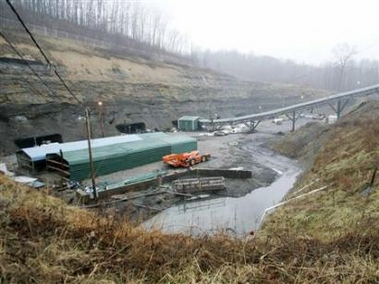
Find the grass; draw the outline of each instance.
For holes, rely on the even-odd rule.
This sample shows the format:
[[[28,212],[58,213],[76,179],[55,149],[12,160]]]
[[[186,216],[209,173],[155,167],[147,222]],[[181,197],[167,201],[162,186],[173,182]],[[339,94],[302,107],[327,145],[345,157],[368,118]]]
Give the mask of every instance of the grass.
[[[277,229],[267,234],[267,228],[254,240],[233,239],[220,235],[210,237],[192,238],[180,235],[164,235],[158,231],[146,232],[114,217],[100,217],[93,213],[69,206],[43,192],[37,192],[15,184],[0,175],[1,190],[0,239],[0,271],[2,283],[168,283],[297,283],[342,282],[355,283],[359,280],[367,283],[378,279],[377,271],[379,267],[374,259],[379,256],[378,239],[378,226],[372,223],[363,223],[359,226],[367,230],[342,234],[329,242],[288,229],[282,230]],[[289,216],[285,217],[294,223],[298,222]]]
[[[305,192],[326,185],[329,187],[326,191],[307,196],[275,212],[266,224],[267,231],[291,227],[291,230],[321,239],[333,240],[343,234],[351,234],[362,229],[361,225],[366,223],[370,220],[379,220],[379,192],[379,188],[375,183],[371,194],[367,196],[363,194],[363,190],[368,186],[373,172],[379,161],[379,140],[377,136],[379,126],[376,122],[379,116],[377,111],[379,107],[379,103],[370,103],[361,106],[358,111],[360,115],[348,116],[344,118],[334,126],[328,129],[328,141],[322,144],[319,153],[315,156],[313,164],[297,183],[298,189],[314,180],[318,179],[317,183],[308,188]],[[288,140],[282,141],[284,152],[289,148]],[[300,151],[306,152],[308,147],[313,147],[314,141],[312,145],[303,145]],[[290,220],[282,221],[285,216],[290,216]],[[292,193],[288,198],[293,198],[296,194]]]

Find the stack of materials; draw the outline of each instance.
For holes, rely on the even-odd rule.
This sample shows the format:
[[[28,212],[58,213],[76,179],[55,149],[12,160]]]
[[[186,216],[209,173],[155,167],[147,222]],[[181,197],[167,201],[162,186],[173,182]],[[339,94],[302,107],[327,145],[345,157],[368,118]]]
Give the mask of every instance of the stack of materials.
[[[177,192],[180,193],[191,193],[189,194],[207,191],[215,191],[222,190],[226,189],[224,182],[225,181],[224,177],[220,176],[221,177],[210,177],[194,178],[175,180],[172,184],[173,189]]]

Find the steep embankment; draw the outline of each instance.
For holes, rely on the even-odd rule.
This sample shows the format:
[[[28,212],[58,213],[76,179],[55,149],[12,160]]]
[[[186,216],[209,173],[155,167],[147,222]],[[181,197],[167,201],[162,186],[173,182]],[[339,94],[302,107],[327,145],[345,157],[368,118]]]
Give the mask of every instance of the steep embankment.
[[[376,180],[369,192],[368,188],[373,174],[379,162],[379,124],[379,102],[364,102],[333,126],[306,126],[296,132],[293,136],[289,135],[282,140],[275,143],[274,147],[281,152],[293,156],[295,152],[307,160],[310,166],[298,182],[296,188],[286,199],[289,199],[322,187],[327,186],[325,190],[292,201],[275,212],[269,217],[264,230],[269,235],[287,231],[291,236],[300,236],[325,240],[333,240],[343,238],[352,238],[360,236],[364,242],[370,241],[369,236],[373,235],[377,236],[379,220],[379,187]],[[378,249],[377,239],[373,239],[370,245]],[[314,156],[310,154],[319,147]],[[311,143],[303,143],[308,140]],[[307,188],[301,189],[308,184]],[[356,244],[351,242],[351,246]]]
[[[153,61],[131,56],[120,51],[91,47],[75,41],[48,38],[36,35],[39,43],[53,63],[57,65],[58,71],[76,96],[92,109],[92,115],[94,136],[98,137],[101,133],[99,124],[100,114],[104,117],[105,135],[117,134],[115,123],[126,123],[145,122],[148,128],[166,129],[172,127],[172,121],[183,115],[199,115],[205,117],[214,116],[216,112],[223,117],[247,114],[257,110],[260,104],[267,109],[297,100],[302,96],[307,99],[326,95],[326,92],[292,85],[260,83],[240,81],[233,77],[196,67],[172,64],[160,61]],[[37,68],[48,88],[24,65],[0,62],[1,85],[0,98],[0,151],[9,151],[14,149],[13,138],[43,135],[58,132],[62,134],[65,141],[84,138],[84,106],[80,106],[49,69],[44,66]],[[24,34],[13,31],[6,31],[8,38],[23,55],[27,59],[44,61],[38,51]],[[4,40],[0,38],[0,57],[17,58],[14,52]],[[101,109],[96,104],[100,100],[104,103]]]

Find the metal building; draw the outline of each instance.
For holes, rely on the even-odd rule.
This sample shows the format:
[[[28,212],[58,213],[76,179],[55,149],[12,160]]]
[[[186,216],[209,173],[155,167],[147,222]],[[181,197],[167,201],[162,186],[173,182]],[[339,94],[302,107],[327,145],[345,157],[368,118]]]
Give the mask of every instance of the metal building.
[[[33,173],[42,170],[46,168],[46,154],[58,154],[62,151],[63,152],[78,150],[83,149],[88,149],[88,144],[87,140],[82,140],[80,141],[71,142],[65,143],[57,143],[43,144],[40,146],[24,148],[16,152],[17,161],[19,167],[27,169]],[[112,145],[129,142],[138,141],[143,139],[137,135],[124,135],[122,136],[117,136],[95,139],[91,140],[92,148],[100,147],[108,145]]]
[[[163,156],[172,153],[177,153],[191,151],[197,149],[197,140],[193,138],[185,136],[173,136],[159,132],[136,135],[130,135],[96,139],[92,140],[92,153],[96,175],[98,176],[136,167],[161,160]],[[87,140],[82,141],[51,145],[29,148],[21,150],[17,154],[19,165],[34,170],[38,170],[37,165],[41,168],[43,164],[49,170],[58,171],[65,179],[80,181],[90,177],[90,167]]]
[[[199,129],[199,121],[200,117],[196,116],[184,116],[178,119],[178,129],[182,131],[195,131]]]
[[[123,170],[129,169],[161,160],[163,156],[170,153],[170,145],[160,140],[156,139],[154,140],[133,142],[94,148],[92,152],[94,166],[95,172],[95,176],[100,176]],[[81,149],[83,150],[70,151],[62,153],[62,155],[56,154],[47,154],[47,168],[53,170],[57,171],[65,178],[72,180],[79,181],[90,178],[90,167],[88,149]]]

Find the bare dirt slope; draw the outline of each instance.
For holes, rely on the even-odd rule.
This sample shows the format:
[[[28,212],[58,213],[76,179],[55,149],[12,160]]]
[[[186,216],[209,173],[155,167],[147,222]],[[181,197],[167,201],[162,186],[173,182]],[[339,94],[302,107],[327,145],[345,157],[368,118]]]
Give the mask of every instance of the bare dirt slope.
[[[100,136],[100,113],[104,119],[105,136],[117,134],[114,124],[123,123],[145,122],[148,128],[166,129],[172,127],[172,121],[183,115],[197,115],[205,117],[213,116],[216,112],[222,117],[241,115],[255,112],[261,104],[265,109],[281,106],[285,97],[288,102],[298,100],[302,95],[305,100],[326,95],[325,91],[292,85],[246,82],[230,76],[192,66],[178,65],[165,62],[148,60],[127,55],[118,50],[110,50],[91,47],[75,41],[47,38],[36,35],[38,42],[55,66],[42,66],[37,71],[45,83],[41,82],[25,65],[0,62],[1,87],[0,94],[0,151],[10,152],[14,150],[13,139],[20,137],[38,136],[58,132],[62,134],[65,141],[80,139],[84,137],[84,123],[81,119],[84,114],[84,106],[90,106],[92,113],[94,136]],[[5,31],[8,38],[26,59],[44,61],[37,49],[25,35],[12,31]],[[14,52],[4,40],[0,38],[0,57],[18,58]],[[55,75],[52,68],[56,68],[74,94],[84,104],[79,104],[68,92]],[[100,100],[104,103],[101,109],[96,104]]]

